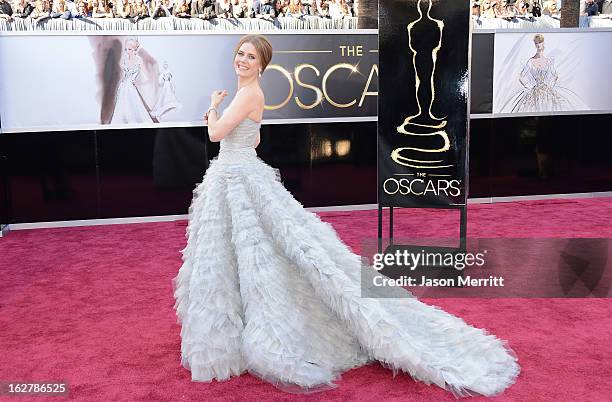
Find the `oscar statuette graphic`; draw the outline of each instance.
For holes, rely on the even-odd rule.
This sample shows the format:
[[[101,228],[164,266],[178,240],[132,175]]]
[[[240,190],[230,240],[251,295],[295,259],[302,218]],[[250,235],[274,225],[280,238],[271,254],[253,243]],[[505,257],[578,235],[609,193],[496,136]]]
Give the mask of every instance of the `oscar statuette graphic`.
[[[450,149],[450,142],[446,130],[447,120],[434,116],[432,109],[436,96],[435,83],[436,64],[438,60],[438,52],[442,46],[444,24],[442,20],[432,18],[430,14],[432,6],[431,0],[418,0],[417,4],[418,18],[408,24],[407,28],[415,78],[415,97],[418,113],[405,118],[402,125],[397,128],[397,133],[410,136],[411,145],[397,148],[392,151],[391,158],[398,164],[418,169],[441,169],[453,166],[452,164],[444,164],[443,160],[427,158],[423,160],[423,156],[446,152]],[[429,144],[421,144],[420,137],[429,137]],[[415,37],[414,32],[420,33]]]
[[[379,47],[378,165],[379,204],[388,207],[427,208],[431,207],[458,208],[466,203],[469,76],[470,16],[470,4],[468,0],[381,0]]]

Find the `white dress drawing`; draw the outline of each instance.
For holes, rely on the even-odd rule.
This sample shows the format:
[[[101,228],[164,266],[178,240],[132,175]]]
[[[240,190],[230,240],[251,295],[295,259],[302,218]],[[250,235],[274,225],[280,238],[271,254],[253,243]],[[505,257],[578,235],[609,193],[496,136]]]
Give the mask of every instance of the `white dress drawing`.
[[[158,119],[163,115],[169,111],[181,108],[182,106],[175,94],[175,87],[172,72],[166,69],[159,75],[159,82],[161,89],[156,103],[151,114]]]
[[[534,58],[528,59],[523,65],[519,78],[522,89],[517,93],[506,101],[501,111],[506,113],[572,111],[584,108],[584,104],[578,95],[569,89],[564,87],[559,84],[559,76],[555,68],[555,62],[553,58],[542,57],[538,59]]]
[[[122,75],[120,82],[117,89],[114,112],[111,120],[111,124],[146,123],[154,123],[146,107],[145,103],[138,90],[136,83],[140,73],[140,64],[136,63],[131,66],[127,65],[127,60],[123,60],[121,65]]]
[[[496,395],[514,382],[520,370],[516,356],[505,342],[436,307],[424,304],[401,288],[397,289],[405,298],[366,298],[361,295],[362,260],[341,241],[332,227],[304,208],[282,185],[277,171],[259,159],[253,146],[261,124],[246,118],[221,142],[219,156],[212,161],[201,183],[194,188],[186,236],[188,245],[181,251],[183,262],[173,284],[176,311],[181,328],[181,363],[190,370],[193,381],[226,380],[247,371],[288,392],[308,392],[332,388],[342,372],[376,360],[395,372],[404,371],[418,380],[444,388],[462,397],[471,394]]]

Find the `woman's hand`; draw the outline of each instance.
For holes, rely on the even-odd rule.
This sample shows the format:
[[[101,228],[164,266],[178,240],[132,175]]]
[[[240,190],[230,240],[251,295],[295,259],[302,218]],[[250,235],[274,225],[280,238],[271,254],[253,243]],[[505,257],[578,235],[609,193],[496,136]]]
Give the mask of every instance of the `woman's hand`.
[[[228,94],[227,90],[215,90],[211,95],[211,107],[217,108],[222,102],[223,100],[227,95]]]

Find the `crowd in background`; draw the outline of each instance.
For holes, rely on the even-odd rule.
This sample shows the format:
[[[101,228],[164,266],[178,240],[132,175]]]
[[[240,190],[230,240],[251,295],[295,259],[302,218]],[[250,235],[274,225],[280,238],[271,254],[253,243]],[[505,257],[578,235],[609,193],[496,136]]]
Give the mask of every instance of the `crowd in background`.
[[[472,0],[472,14],[478,17],[512,19],[518,17],[539,17],[544,15],[557,16],[560,14],[561,6],[561,0]]]
[[[472,0],[472,14],[478,17],[511,19],[519,17],[538,17],[546,15],[551,16],[559,16],[561,11],[562,0]],[[612,14],[612,0],[581,0],[580,9],[580,15],[585,16],[591,16]]]
[[[584,16],[609,15],[612,15],[612,0],[581,0],[580,14]]]
[[[70,19],[75,18],[122,18],[136,21],[145,18],[173,17],[180,18],[197,18],[207,20],[217,18],[251,18],[272,19],[280,17],[290,17],[301,18],[309,16],[338,19],[357,16],[357,0],[73,0],[0,0],[0,19],[10,20],[14,18],[31,18],[36,20],[52,18]]]

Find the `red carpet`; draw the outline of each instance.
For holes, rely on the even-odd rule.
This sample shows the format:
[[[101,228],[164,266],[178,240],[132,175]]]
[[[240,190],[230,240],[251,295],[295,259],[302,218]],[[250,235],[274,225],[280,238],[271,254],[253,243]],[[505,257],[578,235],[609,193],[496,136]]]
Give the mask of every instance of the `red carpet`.
[[[118,400],[291,400],[435,401],[455,400],[451,393],[415,382],[405,373],[392,378],[391,372],[375,364],[345,373],[336,390],[304,396],[289,395],[247,374],[223,383],[192,383],[188,371],[180,366],[180,330],[174,314],[171,281],[180,266],[180,251],[185,245],[185,227],[183,222],[13,231],[0,240],[1,267],[0,336],[3,351],[0,380],[37,381],[62,379],[69,382],[71,399],[103,401]],[[472,299],[427,300],[507,340],[519,356],[522,372],[516,384],[494,400],[505,401],[609,401],[612,394],[612,342],[612,300],[606,299]],[[470,207],[469,235],[485,237],[612,237],[612,198],[474,205]],[[320,214],[335,226],[344,240],[357,249],[365,237],[376,237],[376,211]],[[396,223],[412,236],[438,236],[456,217],[441,211],[399,210]]]

